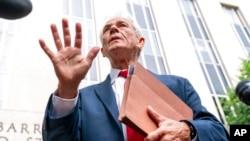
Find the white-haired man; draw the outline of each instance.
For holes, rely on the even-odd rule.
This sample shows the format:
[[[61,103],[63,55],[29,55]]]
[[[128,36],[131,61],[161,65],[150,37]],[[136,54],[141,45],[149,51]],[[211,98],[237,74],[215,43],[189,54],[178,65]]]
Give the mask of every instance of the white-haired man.
[[[101,39],[102,47],[93,47],[84,58],[81,52],[82,40],[82,29],[79,23],[76,24],[76,32],[74,45],[71,44],[71,37],[67,20],[63,18],[62,23],[64,46],[59,36],[56,25],[52,24],[51,29],[55,44],[57,49],[57,53],[52,52],[47,46],[43,40],[39,40],[40,46],[48,56],[53,63],[54,69],[59,81],[58,87],[55,93],[52,94],[49,100],[46,111],[43,126],[43,140],[46,141],[134,141],[187,141],[191,140],[210,141],[225,141],[229,140],[228,133],[220,122],[202,106],[198,95],[187,79],[178,76],[166,75],[161,75],[153,74],[167,86],[193,110],[194,116],[193,120],[176,121],[165,117],[159,114],[152,108],[148,106],[148,115],[154,120],[159,127],[144,138],[136,132],[137,137],[130,137],[131,134],[127,127],[118,120],[119,108],[122,98],[123,90],[121,84],[125,82],[125,78],[119,76],[119,71],[128,69],[129,65],[137,61],[144,45],[145,39],[142,35],[139,28],[130,16],[126,16],[122,13],[108,19],[101,32]],[[109,59],[111,67],[110,73],[103,82],[83,88],[79,90],[78,86],[87,73],[93,60],[96,56],[100,49],[103,55]]]

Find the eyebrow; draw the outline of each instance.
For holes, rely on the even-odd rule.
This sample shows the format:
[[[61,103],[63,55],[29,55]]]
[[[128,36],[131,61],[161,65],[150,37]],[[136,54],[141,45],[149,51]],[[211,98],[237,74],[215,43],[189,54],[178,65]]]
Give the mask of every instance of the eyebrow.
[[[107,29],[109,29],[112,25],[112,23],[110,23],[106,24],[103,28],[103,32]],[[129,22],[125,20],[120,20],[115,23],[120,23],[118,24],[123,23],[127,23],[125,24],[129,25]]]
[[[111,24],[106,24],[103,28],[102,32],[103,30],[103,32],[107,30],[105,29],[109,29],[111,26]]]

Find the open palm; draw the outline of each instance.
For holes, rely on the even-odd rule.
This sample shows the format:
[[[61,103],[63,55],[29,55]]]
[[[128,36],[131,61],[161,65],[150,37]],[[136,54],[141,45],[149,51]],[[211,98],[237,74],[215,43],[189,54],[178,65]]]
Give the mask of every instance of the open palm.
[[[54,53],[46,44],[44,40],[40,39],[39,42],[41,47],[50,59],[52,61],[55,71],[56,74],[59,80],[59,85],[63,85],[65,88],[72,89],[76,89],[80,83],[80,81],[84,78],[88,71],[91,66],[93,60],[96,56],[99,50],[99,48],[97,47],[93,47],[89,52],[86,57],[83,56],[81,51],[82,41],[82,30],[81,25],[80,23],[76,23],[75,31],[76,33],[74,46],[71,45],[71,37],[69,29],[68,20],[63,18],[62,23],[63,32],[64,46],[60,38],[57,28],[58,27],[54,24],[51,25],[51,30],[57,50],[57,53]]]

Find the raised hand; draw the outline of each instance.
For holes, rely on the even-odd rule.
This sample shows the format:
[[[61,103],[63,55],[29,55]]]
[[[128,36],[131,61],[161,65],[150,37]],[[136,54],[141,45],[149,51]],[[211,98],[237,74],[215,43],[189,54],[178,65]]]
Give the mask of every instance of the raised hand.
[[[156,112],[150,105],[147,110],[148,113],[152,120],[154,120],[158,127],[157,129],[149,134],[148,135],[145,139],[144,141],[190,141],[190,132],[189,128],[186,124],[186,123],[173,120],[165,117]]]
[[[81,51],[82,41],[82,30],[81,25],[80,23],[76,23],[75,28],[75,33],[76,31],[75,37],[74,46],[71,45],[71,38],[68,21],[67,19],[62,19],[63,38],[64,42],[63,44],[61,40],[57,29],[57,26],[54,24],[51,25],[51,30],[56,48],[57,48],[57,52],[55,53],[47,46],[44,40],[40,39],[39,42],[41,47],[50,59],[54,67],[54,69],[59,81],[58,88],[58,96],[64,98],[73,98],[77,95],[78,87],[81,81],[86,75],[88,71],[91,66],[93,60],[96,56],[99,51],[99,47],[93,47],[88,53],[86,57],[83,56]]]

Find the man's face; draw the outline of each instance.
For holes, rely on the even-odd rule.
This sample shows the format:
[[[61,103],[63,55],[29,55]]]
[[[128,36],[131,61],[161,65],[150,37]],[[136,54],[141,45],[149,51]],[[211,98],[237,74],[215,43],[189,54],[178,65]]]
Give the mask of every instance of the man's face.
[[[120,57],[124,55],[127,56],[133,55],[134,57],[134,54],[139,52],[140,48],[142,48],[144,42],[144,38],[138,36],[134,27],[131,22],[124,18],[115,18],[110,20],[104,25],[103,32],[102,40],[103,44],[102,51],[103,55],[106,56],[111,59],[115,59],[112,57]]]

